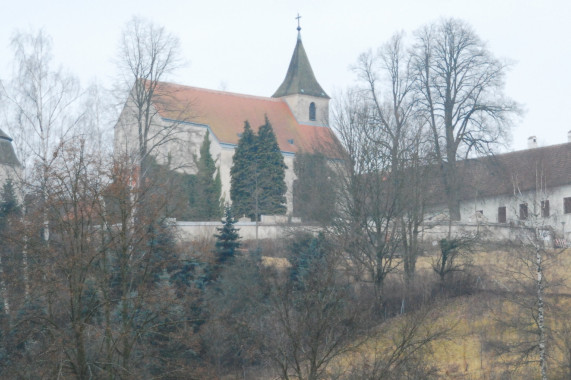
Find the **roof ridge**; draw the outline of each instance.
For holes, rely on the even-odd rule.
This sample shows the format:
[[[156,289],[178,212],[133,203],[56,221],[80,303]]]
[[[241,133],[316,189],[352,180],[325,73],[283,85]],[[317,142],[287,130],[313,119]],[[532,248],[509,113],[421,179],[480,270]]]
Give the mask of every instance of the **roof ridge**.
[[[245,98],[262,100],[266,100],[274,102],[284,102],[282,99],[262,96],[246,94],[228,91],[209,89],[201,87],[185,85],[175,83],[171,82],[159,81],[158,83],[163,85],[167,85],[175,87],[179,87],[187,89],[192,89],[201,91],[206,92],[219,94],[223,95],[236,96]]]
[[[504,157],[512,155],[522,154],[531,152],[546,151],[551,149],[555,149],[567,145],[571,146],[571,142],[567,142],[563,143],[532,148],[522,149],[513,151],[495,154],[493,153],[490,155],[486,155],[479,157],[474,157],[456,161],[459,162],[463,162],[476,160],[480,160],[488,158],[493,158]]]
[[[315,124],[301,123],[297,123],[301,126],[316,127],[332,129],[329,125]]]

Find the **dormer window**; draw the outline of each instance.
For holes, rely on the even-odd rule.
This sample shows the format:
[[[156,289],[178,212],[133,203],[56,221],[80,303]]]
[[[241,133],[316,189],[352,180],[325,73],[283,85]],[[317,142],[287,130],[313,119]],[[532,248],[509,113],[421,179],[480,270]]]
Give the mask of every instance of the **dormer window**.
[[[316,119],[316,107],[314,102],[311,102],[309,108],[309,120],[311,121],[315,121]]]

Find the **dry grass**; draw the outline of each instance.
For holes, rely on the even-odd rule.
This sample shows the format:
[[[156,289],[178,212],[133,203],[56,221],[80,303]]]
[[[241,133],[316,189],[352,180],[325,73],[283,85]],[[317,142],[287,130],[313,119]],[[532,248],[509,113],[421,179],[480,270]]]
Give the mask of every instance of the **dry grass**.
[[[435,319],[434,324],[447,325],[453,327],[445,338],[435,340],[425,355],[425,360],[439,369],[439,379],[533,379],[539,377],[539,367],[532,355],[531,362],[515,365],[519,356],[515,354],[500,354],[490,342],[499,341],[506,343],[519,342],[530,335],[524,336],[515,328],[506,327],[501,320],[516,316],[531,321],[531,313],[507,298],[499,297],[493,290],[502,286],[514,288],[513,275],[520,272],[534,279],[533,267],[528,268],[519,256],[523,251],[497,251],[472,254],[472,263],[474,270],[485,275],[484,291],[472,296],[461,297],[449,300]],[[565,346],[565,340],[571,341],[571,322],[566,321],[571,313],[571,250],[549,252],[546,262],[545,275],[548,281],[547,295],[546,322],[551,330],[549,345],[551,378],[562,378],[558,371],[558,366],[570,353]],[[371,354],[375,347],[392,345],[390,338],[398,324],[398,317],[382,326],[384,333],[362,345],[359,351],[342,361],[348,364],[356,357]],[[417,270],[430,270],[433,257],[421,257],[417,264]],[[509,377],[501,377],[503,372],[510,373]]]
[[[262,256],[261,261],[262,259],[262,264],[266,267],[270,267],[281,270],[287,269],[291,267],[291,264],[287,258],[274,257]]]

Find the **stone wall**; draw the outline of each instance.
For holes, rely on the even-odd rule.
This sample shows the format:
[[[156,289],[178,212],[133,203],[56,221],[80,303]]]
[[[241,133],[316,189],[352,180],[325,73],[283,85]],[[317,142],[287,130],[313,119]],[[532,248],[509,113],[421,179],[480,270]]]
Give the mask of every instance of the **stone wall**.
[[[239,230],[239,234],[243,240],[256,240],[256,230],[257,228],[258,239],[274,239],[285,238],[297,232],[303,232],[318,233],[319,227],[297,223],[265,223],[261,222],[256,226],[255,222],[238,221],[234,226]],[[175,223],[179,238],[183,241],[188,241],[206,239],[211,237],[218,232],[216,228],[222,226],[221,222],[190,222],[180,221]]]

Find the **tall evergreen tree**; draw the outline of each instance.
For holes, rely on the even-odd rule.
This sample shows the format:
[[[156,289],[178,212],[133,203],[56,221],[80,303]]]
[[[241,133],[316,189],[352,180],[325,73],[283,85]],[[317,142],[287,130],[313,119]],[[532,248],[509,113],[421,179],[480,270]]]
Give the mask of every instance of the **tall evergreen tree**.
[[[251,217],[257,214],[257,206],[255,200],[258,194],[258,176],[259,172],[258,168],[257,151],[258,147],[256,134],[255,136],[248,121],[245,121],[244,130],[239,140],[238,145],[234,153],[231,171],[231,188],[230,193],[234,215],[240,216],[245,215]]]
[[[10,320],[11,302],[12,302],[8,284],[14,283],[14,279],[7,280],[6,275],[14,271],[6,263],[13,259],[14,255],[13,243],[8,237],[12,234],[11,227],[10,218],[17,214],[19,208],[11,180],[9,178],[0,191],[0,302],[2,313],[0,313],[0,350],[4,353],[8,347],[6,336],[7,337],[9,333],[11,324]],[[0,365],[0,373],[3,372]]]
[[[21,208],[18,201],[13,183],[11,179],[8,179],[4,184],[0,193],[0,233],[6,226],[9,217],[15,216],[19,216],[21,212]]]
[[[197,163],[198,168],[194,190],[195,192],[192,206],[193,208],[193,219],[202,220],[213,220],[219,218],[221,215],[220,199],[221,195],[221,181],[219,171],[217,171],[216,165],[210,153],[210,147],[211,143],[209,137],[209,133],[207,132],[202,143],[200,151],[200,157]]]
[[[261,193],[262,195],[259,199],[259,205],[260,213],[273,215],[286,213],[286,200],[285,195],[287,188],[285,181],[285,171],[287,167],[284,162],[283,156],[280,150],[271,124],[266,115],[265,124],[260,127],[258,133],[258,159],[260,163],[259,169]]]
[[[306,281],[311,280],[316,271],[322,270],[325,266],[324,259],[327,252],[330,248],[324,234],[320,232],[317,237],[310,234],[301,234],[294,237],[289,247],[290,255],[289,260],[291,264],[289,272],[289,277],[293,284],[299,288],[303,288]]]
[[[286,210],[286,202],[285,195],[287,188],[285,181],[285,164],[270,122],[266,117],[265,124],[260,127],[257,137],[247,121],[235,152],[231,172],[231,197],[236,215],[245,215],[256,220],[262,214],[284,214]]]
[[[334,188],[335,174],[334,170],[328,165],[327,159],[324,155],[319,153],[312,154],[303,152],[296,154],[294,161],[294,172],[297,178],[294,183],[293,188],[293,211],[294,215],[303,218],[304,221],[310,221],[328,224],[333,220],[335,212],[336,196]]]
[[[238,233],[239,229],[234,228],[236,221],[233,216],[232,209],[228,204],[225,208],[225,218],[222,220],[223,226],[217,228],[218,234],[214,235],[217,240],[215,244],[218,263],[223,263],[229,260],[235,256],[236,250],[241,246],[239,241],[240,237]]]

